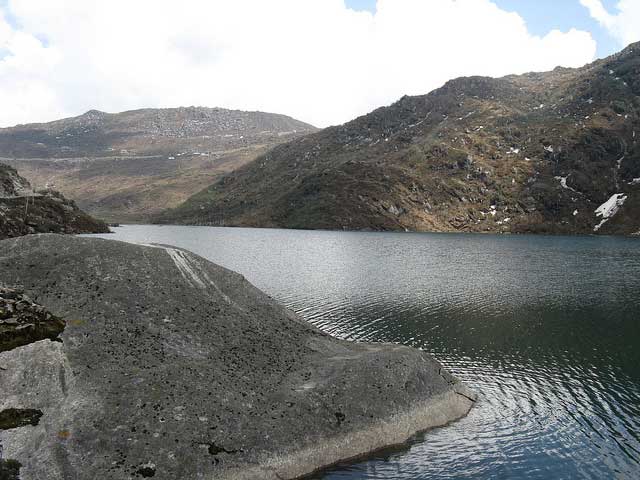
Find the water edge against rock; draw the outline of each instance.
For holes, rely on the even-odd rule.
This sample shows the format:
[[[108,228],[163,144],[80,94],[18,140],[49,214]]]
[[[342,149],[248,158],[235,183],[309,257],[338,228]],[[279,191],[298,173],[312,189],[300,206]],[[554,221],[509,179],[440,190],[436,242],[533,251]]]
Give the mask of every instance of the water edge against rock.
[[[476,396],[449,374],[432,357],[418,350],[393,344],[360,344],[332,338],[296,316],[238,275],[186,251],[171,247],[134,245],[108,240],[50,235],[35,235],[0,242],[0,282],[19,286],[36,302],[67,323],[60,342],[45,339],[1,353],[0,388],[7,393],[0,401],[0,409],[29,408],[44,412],[37,425],[0,431],[6,457],[22,462],[21,478],[121,477],[197,478],[296,478],[337,462],[405,441],[418,431],[445,424],[467,413]]]

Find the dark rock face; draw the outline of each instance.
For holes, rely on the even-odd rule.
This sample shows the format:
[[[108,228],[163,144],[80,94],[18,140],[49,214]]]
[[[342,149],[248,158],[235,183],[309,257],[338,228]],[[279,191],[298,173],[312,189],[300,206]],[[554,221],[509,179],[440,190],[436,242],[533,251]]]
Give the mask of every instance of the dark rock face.
[[[94,219],[79,209],[74,202],[67,200],[60,193],[49,190],[34,192],[28,182],[17,174],[16,170],[6,165],[0,164],[0,239],[13,237],[35,233],[106,233],[110,231],[104,222]]]
[[[561,233],[631,234],[640,231],[640,42],[611,57],[577,69],[565,69],[500,78],[467,77],[454,80],[425,96],[403,97],[391,106],[378,109],[343,125],[330,128],[283,144],[196,194],[179,207],[155,218],[160,223],[325,229]],[[615,194],[620,195],[620,209],[598,228],[604,218],[595,211]]]
[[[42,414],[41,410],[31,409],[20,409],[11,408],[0,411],[0,430],[6,430],[28,426],[34,426],[38,424]]]
[[[21,465],[20,463],[14,460],[8,460],[0,459],[0,480],[20,480],[19,473]]]
[[[63,320],[54,316],[43,307],[34,303],[19,290],[0,287],[0,352],[5,351],[40,340],[47,339],[54,340],[58,339],[58,335],[64,330],[65,324]]]
[[[37,425],[0,431],[6,456],[22,463],[22,480],[41,478],[181,478],[258,479],[295,478],[336,462],[388,446],[403,443],[417,431],[444,424],[466,414],[476,397],[427,354],[404,346],[384,344],[360,344],[337,340],[317,330],[252,286],[243,277],[185,251],[168,247],[131,245],[113,241],[52,235],[34,235],[0,242],[0,279],[7,284],[18,284],[35,300],[67,323],[59,342],[42,340],[0,353],[0,409],[37,409],[43,413]]]

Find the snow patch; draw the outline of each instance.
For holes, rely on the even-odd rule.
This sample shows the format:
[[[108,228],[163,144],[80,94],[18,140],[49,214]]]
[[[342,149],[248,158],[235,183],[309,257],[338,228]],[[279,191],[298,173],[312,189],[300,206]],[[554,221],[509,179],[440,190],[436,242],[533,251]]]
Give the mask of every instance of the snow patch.
[[[603,217],[600,223],[594,227],[594,232],[596,232],[611,218],[616,214],[623,205],[627,198],[627,196],[623,193],[619,193],[613,195],[604,203],[598,207],[595,211],[596,217]]]
[[[567,183],[568,175],[564,177],[560,176],[555,176],[554,179],[559,180],[562,188],[565,189],[567,189],[576,193],[578,193],[577,191],[567,185]]]
[[[475,111],[470,111],[472,112],[467,113],[465,116],[461,117],[458,118],[459,121],[463,120],[467,118],[476,113]]]

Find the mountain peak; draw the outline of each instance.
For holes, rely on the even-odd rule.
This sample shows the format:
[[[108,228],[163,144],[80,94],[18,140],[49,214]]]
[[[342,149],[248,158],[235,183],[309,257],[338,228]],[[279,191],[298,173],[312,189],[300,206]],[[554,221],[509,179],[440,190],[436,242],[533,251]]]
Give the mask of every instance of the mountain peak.
[[[47,123],[0,129],[0,156],[26,176],[34,186],[40,187],[51,183],[87,211],[116,222],[143,221],[147,215],[177,204],[197,192],[229,170],[251,161],[271,147],[316,130],[310,125],[279,114],[191,106],[165,109],[140,109],[117,113],[107,113],[97,110],[90,110],[79,116]]]
[[[102,118],[107,115],[107,113],[99,110],[93,109],[91,109],[84,113],[84,114],[80,115],[80,118],[87,118],[91,119],[96,118]]]

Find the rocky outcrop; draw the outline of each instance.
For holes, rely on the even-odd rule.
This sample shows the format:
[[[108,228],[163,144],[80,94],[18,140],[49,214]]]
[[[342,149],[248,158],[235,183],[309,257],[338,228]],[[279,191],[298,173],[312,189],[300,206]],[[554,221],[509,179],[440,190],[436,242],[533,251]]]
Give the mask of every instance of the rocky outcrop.
[[[19,175],[16,170],[6,165],[0,164],[0,199],[33,196],[35,195],[28,181]]]
[[[61,193],[51,190],[34,191],[28,181],[19,175],[16,170],[9,166],[0,164],[0,239],[13,237],[35,233],[51,232],[56,233],[106,233],[110,231],[104,222],[94,219],[79,209],[73,201],[69,201]]]
[[[155,218],[158,223],[321,229],[530,233],[629,234],[640,230],[640,42],[619,53],[578,69],[558,68],[552,71],[500,78],[472,77],[456,79],[426,95],[407,97],[340,126],[332,127],[279,146],[252,162],[230,173],[179,206]],[[600,212],[615,194],[620,208],[603,223]]]
[[[4,287],[0,286],[0,352],[5,351],[43,339],[57,340],[59,335],[64,329],[65,324],[63,320],[53,315],[41,306],[34,303],[19,290]]]
[[[25,293],[66,324],[59,341],[43,339],[0,353],[0,410],[29,409],[43,412],[37,423],[0,431],[5,456],[22,464],[20,472],[22,480],[46,478],[277,479],[294,479],[339,461],[404,442],[417,431],[445,424],[464,415],[474,403],[475,395],[445,371],[437,361],[422,351],[393,344],[361,344],[338,340],[319,331],[248,283],[243,277],[184,250],[161,246],[141,246],[106,240],[52,235],[35,235],[0,241],[0,279],[7,284],[20,284]]]

